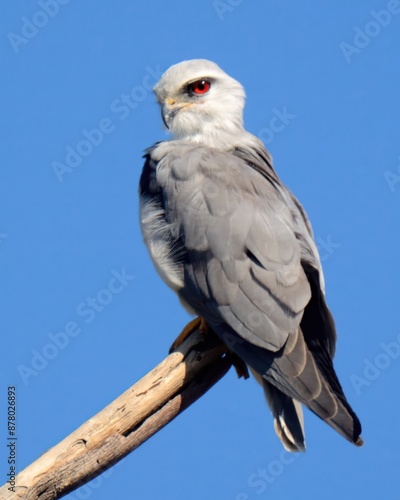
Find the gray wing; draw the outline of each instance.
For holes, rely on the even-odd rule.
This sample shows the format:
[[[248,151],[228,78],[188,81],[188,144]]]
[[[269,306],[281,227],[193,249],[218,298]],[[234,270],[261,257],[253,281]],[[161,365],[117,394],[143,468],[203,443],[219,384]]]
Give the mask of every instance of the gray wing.
[[[167,156],[168,160],[160,161],[157,177],[164,192],[166,220],[170,222],[173,237],[183,239],[186,254],[184,286],[179,293],[192,308],[206,317],[211,325],[227,324],[242,338],[254,345],[276,352],[285,344],[290,333],[296,331],[300,323],[304,309],[311,297],[310,286],[301,263],[301,249],[296,237],[286,191],[268,180],[237,156],[200,147],[182,147]]]
[[[183,302],[203,317],[228,346],[264,379],[269,403],[274,414],[278,434],[285,434],[283,442],[291,442],[294,449],[304,449],[301,413],[294,402],[302,402],[350,441],[360,444],[360,423],[346,400],[332,365],[336,336],[333,320],[325,303],[319,259],[308,220],[299,203],[281,184],[265,156],[265,150],[246,151],[242,149],[227,153],[196,145],[162,143],[152,154],[156,167],[157,187],[169,236],[175,250],[180,245],[179,258],[174,261],[183,286],[177,291]]]

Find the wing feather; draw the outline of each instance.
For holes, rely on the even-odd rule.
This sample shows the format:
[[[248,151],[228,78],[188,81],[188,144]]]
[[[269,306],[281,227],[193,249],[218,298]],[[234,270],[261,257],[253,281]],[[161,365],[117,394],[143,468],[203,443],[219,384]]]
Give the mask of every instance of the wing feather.
[[[157,196],[161,202],[168,240],[178,242],[183,246],[179,263],[183,278],[178,294],[183,302],[203,317],[232,350],[271,386],[270,404],[276,420],[277,431],[287,446],[302,449],[304,438],[298,402],[305,404],[350,441],[360,444],[360,423],[346,400],[332,365],[336,339],[334,322],[325,302],[323,276],[319,258],[307,216],[296,198],[282,185],[274,171],[268,154],[256,140],[251,148],[242,147],[226,152],[185,142],[162,143],[151,152],[152,160],[156,164]]]
[[[296,238],[292,213],[286,199],[289,195],[277,180],[266,177],[241,157],[197,145],[182,144],[179,148],[171,148],[167,155],[161,158],[157,167],[157,178],[163,195],[166,221],[171,229],[172,237],[183,240],[186,254],[184,287],[178,292],[188,304],[208,301],[202,312],[206,319],[209,312],[220,324],[227,323],[250,343],[275,351],[279,350],[285,343],[289,335],[297,331],[305,307],[311,296],[310,286],[301,263],[301,249]]]

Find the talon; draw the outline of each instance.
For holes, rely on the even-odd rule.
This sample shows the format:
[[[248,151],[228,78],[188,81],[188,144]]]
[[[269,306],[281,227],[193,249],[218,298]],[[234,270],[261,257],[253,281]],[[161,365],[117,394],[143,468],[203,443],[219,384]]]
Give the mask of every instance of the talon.
[[[169,349],[169,353],[170,353],[177,349],[183,342],[187,338],[196,330],[198,329],[201,333],[206,334],[210,331],[205,320],[201,317],[197,317],[191,321],[186,325],[178,336],[174,341]]]
[[[179,347],[194,331],[198,330],[202,333],[206,335],[212,332],[203,318],[199,316],[191,321],[186,325],[178,336],[172,344],[168,352],[171,353]],[[245,379],[249,379],[249,374],[247,366],[237,355],[230,351],[229,350],[228,357],[229,355],[238,377],[239,378],[243,377]]]
[[[231,352],[230,355],[232,360],[232,364],[234,367],[238,377],[239,378],[244,377],[242,378],[247,379],[249,378],[249,374],[247,366],[241,358],[240,358],[235,354]]]

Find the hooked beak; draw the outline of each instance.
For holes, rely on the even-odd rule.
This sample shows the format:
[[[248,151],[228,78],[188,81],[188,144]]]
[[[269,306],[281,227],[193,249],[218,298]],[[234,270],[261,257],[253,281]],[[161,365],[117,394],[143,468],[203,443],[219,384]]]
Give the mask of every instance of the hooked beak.
[[[190,103],[185,103],[177,104],[175,100],[171,99],[166,99],[161,105],[161,110],[162,118],[163,122],[167,129],[169,129],[172,121],[178,112],[182,109],[190,105]]]

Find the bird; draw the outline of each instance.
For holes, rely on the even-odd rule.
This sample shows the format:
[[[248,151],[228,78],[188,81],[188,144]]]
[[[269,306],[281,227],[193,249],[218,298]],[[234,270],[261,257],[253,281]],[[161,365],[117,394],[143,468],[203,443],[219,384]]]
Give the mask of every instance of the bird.
[[[360,422],[345,396],[333,366],[337,335],[333,317],[326,303],[324,278],[319,255],[308,216],[298,200],[280,180],[274,168],[271,156],[260,139],[244,129],[243,116],[246,95],[243,86],[213,62],[205,59],[194,59],[181,62],[168,68],[153,89],[161,109],[162,119],[171,138],[156,143],[145,151],[144,164],[139,183],[140,225],[143,238],[155,267],[162,280],[177,294],[183,306],[219,337],[262,386],[273,417],[275,430],[285,449],[292,452],[305,451],[306,445],[302,405],[309,409],[350,442],[360,447],[363,443]]]

